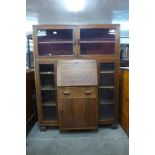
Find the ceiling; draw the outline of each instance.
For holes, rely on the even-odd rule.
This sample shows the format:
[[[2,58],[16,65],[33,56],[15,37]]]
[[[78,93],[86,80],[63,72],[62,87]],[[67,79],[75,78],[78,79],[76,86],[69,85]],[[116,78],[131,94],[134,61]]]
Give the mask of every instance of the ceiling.
[[[31,33],[33,24],[93,24],[110,23],[114,23],[121,24],[121,36],[128,36],[129,32],[129,28],[128,24],[129,18],[129,0],[26,0],[26,6],[27,28],[27,33]]]

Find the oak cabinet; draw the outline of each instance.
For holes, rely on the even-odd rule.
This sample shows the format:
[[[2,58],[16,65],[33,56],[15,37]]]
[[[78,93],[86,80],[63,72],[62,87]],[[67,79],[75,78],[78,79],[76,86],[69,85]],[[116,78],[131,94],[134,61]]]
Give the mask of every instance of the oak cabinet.
[[[80,112],[79,114],[73,112],[73,108],[78,109],[79,107],[77,103],[84,103],[85,107],[81,107],[81,111],[85,109],[94,109],[94,105],[92,100],[98,101],[98,112],[93,112],[98,118],[98,125],[110,124],[117,128],[118,113],[119,93],[119,77],[118,70],[119,72],[120,54],[120,47],[119,24],[91,24],[89,25],[34,25],[33,28],[34,55],[35,65],[35,72],[36,86],[37,100],[39,120],[41,127],[54,126],[61,126],[61,128],[67,128],[67,123],[70,128],[77,128],[76,124],[81,124],[80,127],[82,128],[86,128],[86,122],[96,120],[95,116],[81,120],[80,118],[84,118],[84,113]],[[89,75],[83,76],[85,72],[89,71],[91,65],[87,71],[81,62],[80,66],[81,78],[77,78],[78,71],[76,71],[76,65],[71,66],[75,72],[73,73],[74,77],[66,77],[71,73],[66,74],[62,81],[60,89],[58,85],[58,80],[60,83],[60,77],[62,76],[57,76],[58,72],[58,60],[95,60],[97,64],[97,77],[98,87],[96,84],[97,90],[95,88],[97,96],[95,97],[93,93],[87,97],[83,96],[83,100],[76,96],[77,95],[81,96],[82,90],[92,87],[91,82],[96,79],[91,79]],[[68,89],[65,93],[69,90],[73,92],[69,96],[72,98],[67,98],[62,92],[63,89]],[[77,83],[76,87],[80,86],[81,91],[72,90],[72,84],[76,81]],[[58,99],[58,93],[62,93],[62,94],[61,99]],[[65,122],[68,120],[75,122],[73,123]],[[60,105],[58,100],[61,100],[62,105]],[[63,82],[66,83],[65,88],[64,87]],[[72,105],[74,107],[68,107],[68,105]],[[95,127],[97,126],[91,125],[89,127]],[[82,122],[77,123],[78,119]],[[94,72],[90,75],[93,75],[95,71],[91,71]],[[60,117],[64,115],[67,117]],[[98,100],[94,99],[98,97]],[[88,104],[88,103],[90,103],[90,108]],[[65,100],[69,100],[68,102]],[[64,106],[69,108],[65,108]],[[66,110],[62,110],[63,108]]]

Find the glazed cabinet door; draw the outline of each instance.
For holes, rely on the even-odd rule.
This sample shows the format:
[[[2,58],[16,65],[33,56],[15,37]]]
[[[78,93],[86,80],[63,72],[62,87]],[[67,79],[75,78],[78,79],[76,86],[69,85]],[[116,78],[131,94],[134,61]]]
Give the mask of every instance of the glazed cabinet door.
[[[57,58],[68,57],[66,58],[74,57],[75,53],[75,28],[72,26],[34,26],[34,32],[33,36],[34,42],[34,47],[35,57],[38,58],[42,59],[43,58]]]
[[[61,98],[58,106],[59,106],[59,124],[61,129],[96,129],[98,124],[98,111],[97,100],[92,98],[76,98],[68,99],[63,98],[62,100]]]
[[[105,26],[99,25],[101,26],[95,25],[97,26],[79,26],[78,33],[78,47],[79,57],[82,58],[92,58],[90,57],[96,58],[100,58],[101,56],[108,57],[114,57],[119,54],[119,48],[118,43],[119,45],[119,39],[118,34],[119,36],[119,30],[118,25],[108,26],[110,25],[103,25]]]
[[[114,62],[111,61],[107,62],[102,61],[98,63],[99,67],[99,120],[100,124],[105,123],[111,123],[117,121],[118,97],[118,65],[116,64],[120,63],[116,61]]]
[[[36,62],[36,83],[37,89],[36,87],[37,95],[37,100],[38,114],[39,120],[41,124],[46,124],[53,125],[58,124],[57,117],[57,113],[56,96],[56,90],[55,79],[56,81],[55,61],[51,61],[48,61],[47,62],[43,61]]]

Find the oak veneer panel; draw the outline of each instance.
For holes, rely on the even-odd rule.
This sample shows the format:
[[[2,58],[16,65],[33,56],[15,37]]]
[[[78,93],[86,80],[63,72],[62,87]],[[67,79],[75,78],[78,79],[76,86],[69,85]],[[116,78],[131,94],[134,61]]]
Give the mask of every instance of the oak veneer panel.
[[[65,99],[65,98],[60,100],[61,104],[58,105],[59,111],[59,116],[60,122],[59,120],[60,126],[60,128],[72,129],[73,128],[87,128],[92,127],[97,128],[98,117],[96,117],[98,114],[98,106],[96,106],[96,99],[79,99],[81,98]]]
[[[57,63],[57,86],[90,86],[88,85],[94,86],[98,84],[97,77],[97,64],[95,60],[58,60]]]

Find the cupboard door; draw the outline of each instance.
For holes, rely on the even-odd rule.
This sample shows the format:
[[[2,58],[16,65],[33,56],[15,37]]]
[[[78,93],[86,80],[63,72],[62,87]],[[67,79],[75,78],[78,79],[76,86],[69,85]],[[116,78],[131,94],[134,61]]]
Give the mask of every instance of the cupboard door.
[[[99,95],[100,117],[99,119],[102,120],[110,120],[115,119],[115,93],[116,89],[115,80],[116,82],[115,77],[116,77],[115,74],[116,70],[115,69],[115,63],[113,62],[100,62],[99,65]]]
[[[36,82],[37,87],[38,107],[38,113],[40,122],[51,122],[51,126],[52,124],[52,122],[57,122],[57,112],[56,97],[57,91],[56,93],[55,79],[56,81],[55,66],[55,61],[51,61],[47,62],[39,61],[37,65],[37,72],[38,77],[36,77],[37,83]]]
[[[117,31],[113,28],[114,29],[104,28],[92,28],[88,29],[84,28],[85,29],[80,29],[80,55],[113,55],[115,52],[115,33]]]
[[[98,108],[96,99],[80,99],[75,98],[73,99],[60,99],[59,108],[59,116],[60,128],[65,129],[90,129],[95,129],[97,128],[98,120]]]
[[[72,26],[43,26],[39,25],[41,26],[34,26],[34,47],[35,57],[44,58],[53,58],[61,56],[65,56],[72,57],[74,56],[75,48],[75,28]]]
[[[63,30],[52,29],[54,30],[38,30],[37,34],[38,42],[38,52],[39,56],[43,56],[58,55],[73,55],[73,30],[71,29]]]

